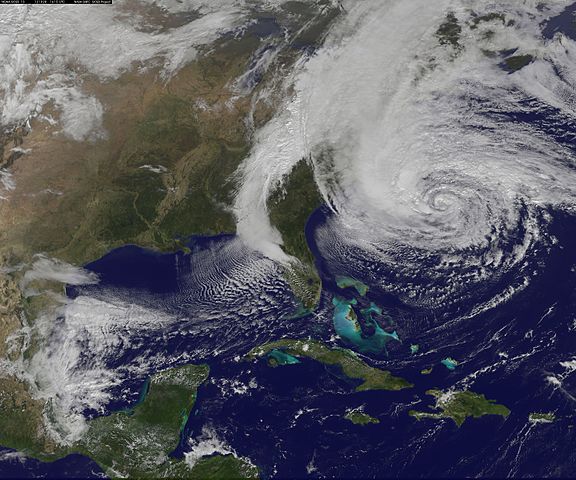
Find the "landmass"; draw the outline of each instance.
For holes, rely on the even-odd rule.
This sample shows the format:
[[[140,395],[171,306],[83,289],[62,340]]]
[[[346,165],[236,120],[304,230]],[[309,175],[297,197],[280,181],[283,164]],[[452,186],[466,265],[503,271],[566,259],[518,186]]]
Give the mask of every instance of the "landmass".
[[[349,411],[348,411],[344,417],[348,420],[357,425],[377,424],[380,423],[379,419],[373,417],[367,414],[360,409],[354,409]]]
[[[32,119],[30,126],[6,127],[2,138],[4,155],[0,167],[10,166],[16,187],[0,205],[1,249],[25,260],[39,251],[74,264],[84,264],[101,256],[112,248],[130,243],[162,250],[176,250],[184,247],[183,239],[194,234],[235,233],[235,219],[231,210],[235,187],[233,174],[252,147],[252,129],[262,126],[273,114],[282,92],[275,83],[279,69],[287,69],[300,57],[301,51],[294,46],[305,40],[310,47],[319,43],[340,10],[323,2],[293,2],[290,11],[273,11],[279,30],[297,32],[282,42],[259,35],[257,22],[235,35],[224,35],[165,82],[158,67],[136,68],[106,82],[82,72],[85,91],[103,103],[106,137],[87,141],[78,141],[59,134],[59,125],[51,125],[42,115]],[[301,259],[307,248],[296,237],[302,234],[306,214],[317,205],[318,197],[309,168],[305,165],[295,169],[283,186],[287,196],[281,204],[292,212],[275,222],[284,236],[285,247]],[[250,88],[240,89],[236,82],[249,70],[260,49],[269,43],[278,50],[267,71],[259,72]],[[259,94],[264,87],[269,89],[266,100],[261,100]],[[29,153],[14,156],[13,145]],[[43,112],[58,120],[59,111]]]
[[[555,421],[556,419],[556,415],[552,412],[541,413],[535,412],[531,412],[533,413],[530,413],[528,418],[530,423],[551,423]]]
[[[451,391],[443,392],[439,390],[428,390],[426,394],[435,397],[437,403],[431,408],[442,411],[438,412],[424,412],[413,410],[409,410],[409,415],[414,417],[419,420],[426,418],[435,419],[451,418],[459,428],[468,417],[478,418],[487,415],[499,415],[506,419],[511,411],[503,405],[498,404],[493,400],[486,399],[484,395],[468,391]]]
[[[336,277],[336,282],[338,287],[342,289],[350,287],[355,288],[359,295],[364,296],[366,295],[369,289],[367,285],[360,281],[350,277],[338,276],[340,277]]]
[[[308,340],[283,339],[259,346],[251,350],[246,356],[246,360],[255,360],[274,350],[280,350],[294,357],[305,357],[327,365],[334,365],[340,367],[344,375],[349,378],[362,381],[355,389],[356,391],[377,390],[400,390],[414,386],[403,378],[394,376],[388,371],[369,366],[351,350],[339,348],[331,348],[317,341]]]
[[[455,370],[459,363],[458,361],[450,357],[448,357],[440,361],[441,365],[442,364],[449,370]]]
[[[48,461],[68,455],[67,449],[56,443],[49,433],[43,417],[44,411],[44,403],[31,397],[28,385],[14,376],[5,376],[0,379],[0,444],[17,450],[28,456]]]
[[[62,110],[52,102],[23,123],[0,126],[0,171],[11,183],[0,204],[0,363],[31,357],[42,340],[35,329],[35,318],[54,306],[54,297],[65,294],[63,282],[43,282],[36,297],[23,297],[19,284],[38,253],[76,265],[84,265],[120,245],[133,244],[162,251],[186,250],[186,241],[193,234],[209,235],[235,232],[235,219],[231,209],[236,186],[234,173],[252,147],[253,131],[268,122],[284,94],[276,79],[300,58],[304,47],[312,49],[318,46],[341,9],[324,1],[306,2],[293,1],[273,12],[279,35],[268,38],[257,30],[262,17],[254,10],[254,20],[234,35],[224,35],[202,50],[173,75],[166,78],[156,58],[146,65],[136,62],[116,77],[102,79],[73,63],[65,65],[69,74],[81,80],[82,93],[102,106],[102,135],[80,139],[62,133]],[[303,238],[305,219],[320,201],[309,165],[298,167],[284,185],[285,194],[271,208],[276,226],[283,236],[286,249],[300,262],[289,274],[295,294],[307,307],[314,308],[319,294],[320,282]],[[29,385],[5,367],[0,374],[0,444],[46,460],[67,452],[51,438],[45,416],[46,401],[35,398]],[[274,48],[274,58],[263,71],[253,72],[254,81],[245,87],[239,83],[267,48]],[[151,26],[167,30],[182,21],[165,12],[147,19]],[[288,217],[275,213],[285,207]],[[302,192],[308,192],[307,202],[302,202]],[[19,333],[25,328],[31,337]],[[124,15],[130,16],[130,5]]]
[[[306,309],[310,310],[314,309],[320,299],[321,285],[320,278],[315,266],[313,255],[309,248],[305,235],[305,227],[308,219],[313,212],[323,204],[323,200],[318,190],[314,177],[313,166],[304,158],[294,167],[290,173],[272,194],[268,200],[268,206],[270,222],[282,235],[283,243],[282,247],[284,251],[295,259],[285,271],[285,275],[293,290]]]
[[[453,12],[449,12],[446,16],[445,20],[439,27],[436,33],[438,40],[441,45],[450,45],[458,52],[462,47],[460,43],[459,43],[462,30],[458,20]]]
[[[497,22],[501,22],[504,26],[506,23],[506,16],[502,13],[496,12],[492,12],[487,14],[478,16],[474,16],[474,14],[472,19],[470,23],[470,29],[476,29],[480,23]]]
[[[523,68],[528,65],[534,61],[534,56],[527,54],[523,55],[518,55],[509,57],[504,61],[503,66],[505,69],[511,73],[513,73]]]
[[[99,464],[107,475],[113,478],[162,478],[185,474],[187,465],[178,465],[184,461],[170,458],[169,454],[176,449],[182,429],[195,402],[197,387],[207,379],[209,371],[207,366],[188,365],[183,367],[164,371],[153,376],[147,386],[148,390],[140,403],[128,411],[120,411],[91,420],[79,450]]]
[[[28,445],[30,432],[26,428],[22,430],[23,440],[20,444],[12,443],[24,453],[49,462],[73,453],[80,453],[94,460],[110,478],[189,478],[193,479],[216,478],[258,478],[258,469],[245,460],[231,455],[214,455],[201,458],[195,465],[189,466],[184,460],[170,457],[170,453],[176,449],[189,414],[195,403],[198,386],[208,378],[209,370],[207,365],[186,365],[157,373],[147,382],[141,399],[134,407],[90,420],[86,432],[77,444],[56,449],[51,452],[29,450]]]
[[[494,44],[492,40],[498,31],[515,27],[516,23],[514,19],[508,19],[504,13],[498,12],[490,12],[480,15],[472,10],[468,19],[461,22],[454,12],[448,12],[444,20],[436,31],[436,36],[439,44],[448,47],[452,50],[452,56],[456,57],[464,48],[463,39],[468,35],[474,36],[478,44],[483,46],[482,51],[486,57],[496,59],[500,68],[510,73],[520,70],[534,61],[534,56],[528,53],[520,54],[516,53],[522,46],[514,45],[502,50],[493,50]],[[434,69],[436,64],[435,60],[431,57],[429,68]],[[464,28],[468,29],[464,33]]]
[[[354,298],[350,300],[337,296],[333,296],[332,303],[334,307],[333,320],[334,327],[338,335],[346,342],[352,345],[362,352],[378,353],[387,352],[386,345],[390,340],[401,341],[396,331],[390,332],[385,331],[373,317],[373,314],[381,315],[383,310],[372,302],[368,308],[361,309],[361,313],[365,328],[363,329],[359,319],[354,309],[358,301]]]

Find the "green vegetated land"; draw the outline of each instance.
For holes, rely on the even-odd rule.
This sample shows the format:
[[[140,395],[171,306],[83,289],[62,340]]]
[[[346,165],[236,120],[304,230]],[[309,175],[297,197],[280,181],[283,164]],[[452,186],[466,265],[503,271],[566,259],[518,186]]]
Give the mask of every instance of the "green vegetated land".
[[[371,416],[359,409],[355,409],[346,413],[344,417],[346,419],[357,425],[364,426],[370,424],[379,424],[380,422],[378,419]]]
[[[556,415],[552,412],[533,412],[529,414],[529,422],[534,423],[551,423],[555,421],[556,419]]]
[[[216,455],[203,457],[191,467],[182,459],[175,459],[168,455],[178,447],[182,430],[195,403],[198,386],[208,378],[209,368],[205,365],[186,365],[156,373],[146,384],[141,400],[131,409],[114,412],[109,415],[95,418],[88,422],[88,430],[77,444],[58,448],[48,453],[45,448],[39,449],[32,443],[34,437],[27,428],[21,430],[22,439],[0,437],[3,443],[13,445],[27,455],[46,461],[52,461],[72,453],[80,453],[94,460],[110,478],[182,478],[201,479],[258,478],[258,469],[246,461],[231,455]],[[28,424],[35,425],[34,419]]]
[[[331,348],[317,341],[307,340],[283,339],[262,345],[253,349],[246,355],[246,359],[253,360],[269,354],[272,350],[280,350],[294,357],[305,357],[327,365],[338,366],[346,377],[362,381],[355,389],[356,391],[375,390],[399,390],[412,387],[411,383],[402,378],[394,376],[388,371],[369,366],[351,350],[338,348]]]
[[[338,276],[336,279],[337,286],[342,289],[351,287],[355,289],[360,296],[365,296],[369,290],[369,286],[356,279],[349,277],[342,276]]]
[[[230,456],[214,456],[203,458],[191,468],[182,460],[172,458],[168,456],[177,446],[182,432],[195,401],[198,386],[208,378],[209,370],[206,365],[188,365],[158,373],[151,378],[142,401],[131,410],[115,412],[110,415],[93,419],[80,447],[80,451],[96,461],[111,478],[149,478],[258,478],[258,473],[256,468],[240,459]]]
[[[470,29],[474,29],[478,28],[479,24],[483,23],[494,22],[498,22],[504,25],[506,22],[506,16],[502,13],[496,12],[492,12],[487,14],[473,17],[470,23]]]
[[[212,53],[187,66],[163,88],[155,84],[148,85],[144,98],[135,100],[142,103],[141,109],[132,115],[131,122],[118,128],[115,124],[108,127],[112,132],[108,144],[93,152],[87,144],[84,154],[92,157],[93,168],[78,175],[76,183],[69,185],[61,201],[48,216],[30,224],[27,243],[32,250],[49,252],[57,257],[79,265],[98,257],[111,248],[129,243],[165,250],[179,249],[190,234],[212,234],[235,231],[235,220],[231,211],[233,185],[231,178],[250,148],[244,117],[249,109],[248,98],[239,99],[234,109],[224,109],[221,105],[231,97],[225,86],[244,72],[259,44],[256,39],[247,36],[217,43]],[[198,108],[199,101],[205,101],[208,108]],[[121,121],[110,115],[107,121],[111,123]]]
[[[427,418],[434,419],[450,418],[455,422],[457,426],[461,426],[468,417],[478,418],[487,415],[499,415],[506,419],[511,411],[503,405],[498,404],[493,400],[486,399],[484,395],[468,391],[443,392],[438,390],[429,390],[425,393],[432,396],[436,399],[436,405],[432,408],[442,411],[436,412],[424,412],[413,410],[409,411],[409,414],[419,420]]]
[[[316,305],[319,299],[321,288],[320,278],[316,270],[313,256],[308,246],[305,236],[305,226],[308,219],[314,210],[321,206],[323,201],[315,182],[313,168],[304,158],[293,169],[281,185],[273,192],[268,201],[268,207],[271,223],[282,235],[284,251],[297,259],[286,272],[286,276],[296,295],[302,302],[306,308],[313,309]]]
[[[504,62],[505,68],[511,73],[515,72],[523,68],[533,62],[534,58],[532,55],[527,54],[523,55],[519,55],[508,57]]]
[[[43,402],[31,398],[26,384],[12,377],[0,378],[0,445],[15,449],[29,456],[49,461],[67,455],[67,450],[56,443],[49,434],[45,426],[43,418]]]
[[[510,45],[510,49],[494,50],[491,41],[499,30],[516,28],[516,23],[514,19],[508,19],[503,12],[491,12],[480,15],[472,11],[468,20],[461,22],[454,12],[448,12],[445,18],[436,31],[436,36],[439,44],[451,48],[455,57],[464,50],[463,39],[466,34],[473,37],[487,57],[498,60],[500,68],[508,72],[513,73],[527,66],[535,60],[534,56],[529,53],[518,53],[522,45]],[[433,59],[430,65],[435,65]],[[465,33],[464,28],[468,29]]]
[[[272,118],[284,92],[277,81],[302,54],[297,42],[318,45],[341,9],[321,0],[313,2],[290,2],[274,17],[282,27],[294,34],[279,45],[275,37],[275,60],[252,91],[240,94],[233,89],[235,80],[245,74],[265,40],[247,30],[238,35],[221,37],[167,81],[159,80],[160,70],[155,66],[145,69],[137,67],[105,82],[90,76],[83,77],[83,89],[103,104],[105,137],[80,143],[61,134],[60,127],[42,123],[40,116],[32,120],[32,129],[23,126],[0,132],[0,162],[3,168],[12,168],[17,189],[0,207],[0,304],[0,359],[30,358],[38,344],[37,337],[28,343],[12,340],[10,352],[5,341],[22,327],[22,317],[34,332],[34,318],[44,312],[54,293],[61,294],[64,285],[41,286],[48,292],[24,300],[19,289],[21,265],[29,264],[38,252],[77,265],[85,264],[122,245],[134,244],[167,252],[185,248],[185,240],[192,234],[234,233],[236,223],[231,211],[236,170],[252,147],[252,126],[259,128]],[[28,384],[6,372],[0,378],[0,444],[48,461],[67,453],[67,449],[55,443],[45,422],[46,402],[33,398]],[[297,168],[285,185],[286,195],[274,197],[272,208],[278,228],[285,237],[286,248],[300,263],[287,275],[303,304],[313,306],[320,284],[304,241],[302,229],[314,203],[315,187],[307,169]],[[93,424],[110,427],[129,420],[118,414]],[[302,210],[302,199],[292,189],[312,195]],[[19,156],[10,152],[15,145],[31,153]],[[266,101],[255,100],[262,88],[269,90]],[[279,208],[287,208],[294,217],[282,215]],[[59,111],[42,112],[58,118]],[[100,428],[93,426],[91,436]]]
[[[31,195],[21,195],[3,212],[0,208],[0,226],[6,226],[0,253],[6,251],[22,262],[38,251],[75,264],[84,264],[121,245],[134,244],[166,251],[182,249],[187,238],[195,234],[208,235],[235,232],[236,224],[232,209],[238,178],[235,174],[252,147],[252,129],[260,127],[272,118],[284,92],[276,80],[301,56],[300,43],[319,44],[341,9],[324,1],[306,2],[294,1],[274,15],[278,23],[295,34],[276,46],[275,59],[252,90],[239,94],[234,88],[235,81],[247,72],[264,41],[248,30],[239,35],[222,37],[165,83],[158,81],[158,72],[127,72],[118,79],[102,84],[94,79],[86,88],[106,105],[104,121],[107,137],[95,142],[76,142],[53,134],[40,137],[41,127],[17,138],[23,148],[36,141],[32,153],[16,160],[23,171],[37,172],[25,178],[15,178],[21,192],[50,188],[63,194],[48,197],[42,201]],[[307,305],[313,306],[319,290],[319,280],[302,232],[308,216],[321,202],[311,172],[304,163],[296,167],[279,191],[274,193],[269,204],[274,223],[283,236],[286,251],[298,260],[287,275],[299,298]],[[266,101],[257,99],[263,87],[269,90]],[[35,159],[45,151],[50,151],[50,158]]]
[[[448,12],[444,21],[439,27],[436,33],[438,40],[441,45],[449,45],[459,51],[462,47],[460,43],[459,43],[462,30],[458,20],[453,12]]]
[[[208,378],[208,367],[190,365],[158,373],[151,378],[142,402],[127,411],[119,411],[90,421],[88,431],[82,441],[81,450],[99,464],[109,476],[116,477],[126,476],[136,478],[169,476],[181,461],[176,461],[168,456],[178,445],[180,433],[195,402],[197,387]]]

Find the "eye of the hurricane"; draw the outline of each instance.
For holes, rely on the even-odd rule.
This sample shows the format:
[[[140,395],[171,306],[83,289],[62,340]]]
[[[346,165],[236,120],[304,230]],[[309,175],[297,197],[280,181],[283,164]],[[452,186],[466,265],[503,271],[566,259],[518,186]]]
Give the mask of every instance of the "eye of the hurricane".
[[[367,209],[367,221],[374,224],[373,234],[382,236],[375,241],[390,241],[408,244],[427,250],[450,248],[464,248],[486,244],[486,238],[494,227],[499,228],[504,223],[502,217],[507,215],[504,208],[495,215],[494,205],[504,205],[505,195],[496,188],[488,188],[483,180],[449,171],[438,171],[410,184],[404,184],[402,189],[392,187],[391,191],[383,194],[383,200],[373,205],[374,209]]]
[[[449,213],[455,211],[453,210],[458,209],[458,201],[459,197],[458,194],[452,191],[442,189],[434,192],[431,192],[429,204],[432,209],[438,212],[445,212]]]
[[[424,215],[423,221],[428,225],[436,228],[436,232],[429,232],[444,237],[459,234],[471,233],[472,224],[481,221],[486,222],[487,218],[479,218],[487,215],[485,200],[483,201],[477,189],[470,185],[464,185],[456,183],[450,183],[433,186],[423,194],[423,207],[421,211]]]

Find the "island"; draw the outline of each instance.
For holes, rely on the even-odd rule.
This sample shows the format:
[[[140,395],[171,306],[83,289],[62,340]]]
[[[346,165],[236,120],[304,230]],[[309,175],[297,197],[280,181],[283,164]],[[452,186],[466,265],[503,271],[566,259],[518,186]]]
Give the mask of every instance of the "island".
[[[448,358],[443,359],[440,363],[444,365],[448,370],[455,370],[456,366],[458,366],[458,361],[450,357],[446,357]]]
[[[255,360],[277,350],[281,351],[293,357],[302,357],[311,359],[327,365],[332,365],[340,367],[344,375],[352,379],[357,379],[362,382],[355,388],[356,391],[377,390],[400,390],[414,386],[403,378],[394,376],[388,371],[369,366],[351,350],[340,348],[331,348],[318,341],[310,340],[283,339],[264,344],[253,349],[245,356],[245,360]]]
[[[528,53],[524,55],[520,55],[512,56],[508,58],[501,64],[502,68],[509,72],[509,73],[513,73],[523,68],[528,65],[534,61],[534,57]]]
[[[367,285],[360,281],[350,277],[338,276],[336,279],[337,286],[341,289],[352,287],[357,291],[359,295],[364,296],[366,295],[369,289]]]
[[[336,295],[332,298],[332,303],[334,307],[333,320],[333,324],[337,334],[346,342],[352,345],[361,352],[366,353],[374,353],[378,354],[383,352],[387,353],[386,344],[392,340],[400,342],[400,339],[396,331],[390,332],[385,331],[373,317],[374,314],[381,315],[383,310],[372,302],[368,308],[361,309],[361,313],[366,327],[373,332],[368,336],[363,328],[353,307],[359,302],[354,298],[350,300]]]
[[[554,413],[552,412],[541,413],[537,412],[533,412],[531,413],[530,413],[528,418],[530,423],[551,423],[555,421],[556,417]]]
[[[348,420],[354,424],[364,426],[370,424],[378,424],[381,422],[377,419],[367,414],[360,408],[356,408],[347,412],[344,418]]]
[[[472,392],[467,390],[463,391],[451,391],[443,392],[439,390],[429,390],[425,393],[436,398],[436,405],[430,408],[442,411],[436,412],[425,412],[410,410],[409,415],[419,420],[426,418],[435,419],[451,418],[459,428],[468,417],[478,418],[487,415],[499,415],[506,419],[510,413],[509,409],[503,405],[498,404],[493,400],[486,399],[484,395]]]

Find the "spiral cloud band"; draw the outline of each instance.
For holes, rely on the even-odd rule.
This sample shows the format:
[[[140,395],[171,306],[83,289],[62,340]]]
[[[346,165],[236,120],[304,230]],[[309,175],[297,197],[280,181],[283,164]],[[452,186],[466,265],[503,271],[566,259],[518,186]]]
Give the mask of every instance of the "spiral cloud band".
[[[547,23],[567,6],[568,2],[549,2],[545,9],[532,2],[414,1],[344,1],[345,16],[332,30],[323,48],[308,60],[290,82],[295,91],[281,113],[261,133],[259,140],[244,168],[244,182],[237,199],[239,231],[246,241],[282,262],[278,235],[267,222],[265,200],[270,190],[299,159],[311,155],[322,194],[335,213],[332,229],[341,243],[373,252],[380,260],[393,263],[397,269],[425,268],[425,259],[434,256],[434,269],[449,279],[450,266],[459,266],[463,282],[485,280],[522,264],[531,249],[543,242],[547,207],[573,208],[576,194],[574,153],[569,144],[569,124],[574,121],[574,68],[571,59],[576,52],[576,42],[563,33],[542,35]]]

